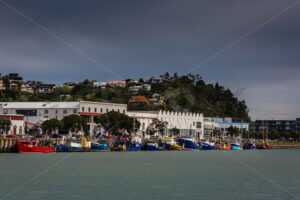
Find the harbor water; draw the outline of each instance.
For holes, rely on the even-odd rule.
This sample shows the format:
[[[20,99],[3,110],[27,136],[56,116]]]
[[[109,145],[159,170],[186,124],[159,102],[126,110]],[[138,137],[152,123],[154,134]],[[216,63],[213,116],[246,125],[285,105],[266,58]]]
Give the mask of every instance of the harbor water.
[[[215,199],[230,200],[235,199],[256,200],[279,200],[300,199],[300,150],[277,150],[253,151],[203,151],[187,152],[181,151],[159,152],[117,152],[30,154],[13,153],[7,154],[0,154],[0,200],[28,200],[41,199],[45,200],[114,199],[147,199],[151,200],[160,199],[168,200],[181,199]]]

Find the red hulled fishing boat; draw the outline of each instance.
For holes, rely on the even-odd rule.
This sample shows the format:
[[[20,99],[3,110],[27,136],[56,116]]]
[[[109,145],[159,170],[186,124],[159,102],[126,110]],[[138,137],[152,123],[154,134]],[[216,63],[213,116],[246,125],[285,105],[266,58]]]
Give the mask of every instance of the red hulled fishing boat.
[[[21,153],[55,153],[56,151],[56,147],[50,148],[52,147],[47,146],[43,146],[39,145],[39,141],[21,140],[17,142],[18,151]]]

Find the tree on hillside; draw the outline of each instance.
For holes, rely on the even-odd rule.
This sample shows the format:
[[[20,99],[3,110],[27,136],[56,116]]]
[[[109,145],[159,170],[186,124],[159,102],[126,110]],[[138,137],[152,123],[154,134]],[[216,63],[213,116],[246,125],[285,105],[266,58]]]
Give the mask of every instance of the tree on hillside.
[[[58,129],[62,129],[63,128],[63,124],[60,120],[53,118],[55,119],[50,119],[43,122],[45,123],[43,123],[41,128],[45,131],[48,131],[52,133]]]
[[[77,115],[71,115],[64,117],[62,121],[64,129],[73,132],[77,132],[83,128],[83,130],[86,130],[87,126],[87,122],[86,119],[81,116]]]
[[[100,125],[106,129],[109,129],[110,132],[115,135],[119,134],[118,129],[122,129],[127,131],[129,133],[133,132],[134,120],[134,118],[133,118],[121,113],[113,111],[111,111],[95,118],[95,122]],[[140,122],[136,120],[135,121],[135,130],[138,130],[140,126]]]
[[[10,128],[11,122],[11,120],[4,118],[0,118],[0,133],[2,134],[6,133],[4,134],[7,134],[11,127]]]

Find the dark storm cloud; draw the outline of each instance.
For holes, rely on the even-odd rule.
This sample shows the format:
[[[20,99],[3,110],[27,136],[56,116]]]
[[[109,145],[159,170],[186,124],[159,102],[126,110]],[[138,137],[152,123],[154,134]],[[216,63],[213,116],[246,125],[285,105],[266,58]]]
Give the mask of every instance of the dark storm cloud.
[[[147,78],[152,75],[158,75],[167,71],[184,74],[207,58],[296,1],[294,0],[256,0],[252,1],[244,0],[229,0],[225,1],[215,0],[154,0],[150,1],[142,0],[108,0],[104,1],[94,0],[85,1],[73,0],[58,1],[22,0],[7,0],[8,3],[26,15],[50,30],[64,40],[124,78],[141,76]],[[234,90],[241,88],[247,88],[242,95],[247,102],[251,109],[251,114],[254,118],[271,117],[277,117],[293,118],[300,114],[300,105],[294,101],[299,97],[299,90],[296,86],[299,82],[300,68],[299,70],[300,27],[298,26],[300,5],[297,5],[218,56],[195,71],[200,74],[209,82],[218,81]],[[0,64],[2,73],[19,72],[27,79],[38,79],[59,83],[70,80],[79,81],[85,78],[108,81],[117,77],[89,60],[16,13],[0,2]]]

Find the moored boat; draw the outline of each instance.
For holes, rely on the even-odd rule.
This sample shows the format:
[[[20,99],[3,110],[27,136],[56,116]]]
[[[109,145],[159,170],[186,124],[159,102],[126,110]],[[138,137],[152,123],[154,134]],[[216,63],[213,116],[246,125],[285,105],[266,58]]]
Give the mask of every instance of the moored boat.
[[[154,141],[147,141],[145,145],[145,149],[149,151],[161,151],[164,149],[160,147],[159,147],[158,143]]]
[[[163,137],[161,140],[163,144],[164,148],[164,149],[169,150],[182,150],[182,146],[179,145],[173,137]]]
[[[56,152],[56,148],[54,147],[52,148],[48,146],[40,146],[40,142],[39,141],[21,140],[17,142],[18,151],[21,153],[54,153]]]
[[[215,150],[216,148],[215,144],[211,142],[205,140],[201,142],[201,150]]]
[[[232,143],[231,144],[231,150],[242,150],[242,149],[239,143],[235,142],[234,142]]]
[[[256,149],[256,145],[253,143],[249,141],[247,142],[243,145],[243,149],[248,150],[255,150]]]
[[[180,138],[179,141],[179,145],[183,147],[183,150],[200,150],[200,147],[194,139],[190,138]]]

